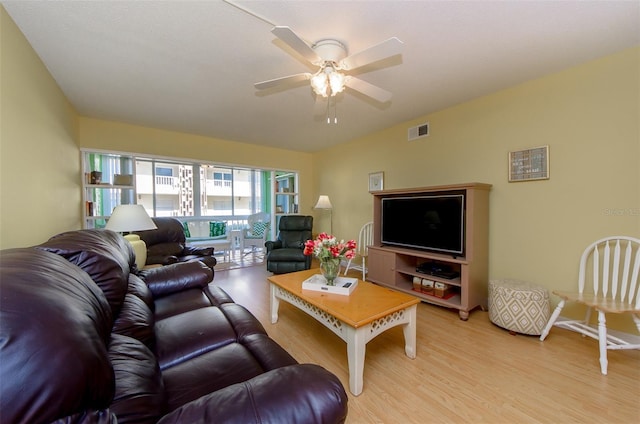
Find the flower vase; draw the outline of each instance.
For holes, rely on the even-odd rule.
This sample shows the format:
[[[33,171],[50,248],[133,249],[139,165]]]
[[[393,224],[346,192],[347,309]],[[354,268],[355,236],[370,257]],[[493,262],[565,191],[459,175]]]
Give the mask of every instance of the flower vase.
[[[340,258],[332,258],[328,259],[320,260],[320,269],[322,274],[327,281],[327,285],[333,286],[335,278],[338,276],[340,268]]]

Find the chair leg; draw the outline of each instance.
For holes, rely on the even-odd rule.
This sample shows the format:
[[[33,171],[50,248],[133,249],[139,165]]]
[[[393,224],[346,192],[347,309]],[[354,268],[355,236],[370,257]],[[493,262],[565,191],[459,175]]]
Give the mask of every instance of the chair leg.
[[[366,280],[365,273],[366,275],[365,259],[363,256],[362,261],[362,280],[364,281]]]
[[[604,311],[598,311],[598,336],[599,340],[600,360],[601,372],[603,375],[607,375],[608,360],[607,357],[607,336],[606,319]]]
[[[585,313],[585,317],[583,323],[587,325],[588,325],[591,320],[592,307],[587,307]]]
[[[559,316],[563,307],[564,307],[565,301],[566,300],[561,300],[558,304],[551,316],[548,322],[542,332],[539,339],[542,341],[545,339],[549,332],[551,328]]]
[[[638,330],[639,333],[640,331],[640,314],[632,314],[633,321],[634,321],[636,326]]]
[[[247,255],[255,252],[256,247],[255,245],[251,245],[251,250],[248,252],[243,252],[243,257]]]
[[[345,266],[345,270],[343,274],[344,275],[346,276],[347,273],[351,264],[352,259],[349,259],[346,268]]]

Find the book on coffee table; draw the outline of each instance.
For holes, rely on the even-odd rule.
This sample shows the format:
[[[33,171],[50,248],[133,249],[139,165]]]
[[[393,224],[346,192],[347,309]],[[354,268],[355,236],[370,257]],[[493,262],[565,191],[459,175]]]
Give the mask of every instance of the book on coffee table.
[[[336,277],[332,286],[328,285],[326,279],[320,274],[316,274],[302,282],[302,288],[307,290],[328,292],[330,293],[344,295],[350,295],[357,286],[358,282],[358,278]]]

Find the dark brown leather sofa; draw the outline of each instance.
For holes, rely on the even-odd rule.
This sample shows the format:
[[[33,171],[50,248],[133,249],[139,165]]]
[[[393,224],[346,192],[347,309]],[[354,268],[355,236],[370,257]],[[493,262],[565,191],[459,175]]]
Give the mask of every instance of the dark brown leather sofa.
[[[191,246],[187,244],[183,227],[179,220],[169,217],[155,217],[151,220],[156,224],[157,229],[135,232],[145,243],[147,247],[147,255],[146,264],[149,265],[155,264],[168,265],[180,262],[185,262],[197,260],[203,262],[211,268],[215,266],[217,262],[214,256],[214,249],[210,247],[203,247]]]
[[[7,423],[329,423],[345,422],[347,410],[347,396],[339,380],[320,366],[298,363],[267,335],[263,327],[251,313],[236,303],[221,289],[211,284],[213,270],[198,261],[165,266],[134,274],[134,255],[130,245],[118,234],[104,230],[81,230],[61,234],[36,247],[4,250],[0,254],[0,422]]]

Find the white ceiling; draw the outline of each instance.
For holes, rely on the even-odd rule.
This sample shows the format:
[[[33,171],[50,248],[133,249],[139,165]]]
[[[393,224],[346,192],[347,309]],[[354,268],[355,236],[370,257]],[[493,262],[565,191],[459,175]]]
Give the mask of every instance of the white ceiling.
[[[232,1],[252,15],[225,1],[2,1],[5,9],[17,24],[78,112],[85,116],[262,145],[312,152],[374,132],[508,87],[640,44],[640,1],[246,1]],[[314,98],[308,83],[260,93],[252,86],[256,82],[313,70],[270,32],[272,24],[288,26],[309,43],[326,38],[339,39],[351,54],[395,36],[405,43],[402,55],[366,68],[358,77],[393,93],[392,101],[382,105],[348,89],[337,98],[338,124],[326,124],[326,117],[314,113]]]

